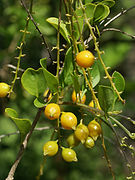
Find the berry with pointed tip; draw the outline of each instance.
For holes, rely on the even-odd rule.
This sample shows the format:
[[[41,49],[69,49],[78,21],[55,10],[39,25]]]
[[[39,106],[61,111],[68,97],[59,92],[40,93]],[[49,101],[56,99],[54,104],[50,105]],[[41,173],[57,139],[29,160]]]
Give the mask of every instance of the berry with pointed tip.
[[[70,162],[75,161],[76,163],[77,160],[76,153],[73,149],[69,148],[66,148],[62,147],[62,157],[65,161]]]
[[[96,121],[95,120],[91,121],[88,125],[89,135],[95,140],[97,140],[98,137],[101,133],[101,127],[99,123]]]
[[[57,141],[49,141],[45,143],[43,147],[43,153],[45,157],[46,155],[49,156],[54,156],[58,151],[58,146]]]
[[[78,145],[79,143],[79,141],[75,136],[73,132],[72,134],[70,134],[66,140],[68,144],[69,147],[72,148]]]
[[[95,144],[93,138],[88,136],[84,144],[86,148],[90,148],[94,147]]]
[[[89,134],[89,132],[88,127],[83,124],[82,125],[82,120],[79,125],[77,127],[74,133],[76,138],[81,141],[82,145],[84,143],[87,138]]]
[[[77,124],[77,117],[71,112],[62,112],[61,119],[61,124],[64,129],[75,129]]]

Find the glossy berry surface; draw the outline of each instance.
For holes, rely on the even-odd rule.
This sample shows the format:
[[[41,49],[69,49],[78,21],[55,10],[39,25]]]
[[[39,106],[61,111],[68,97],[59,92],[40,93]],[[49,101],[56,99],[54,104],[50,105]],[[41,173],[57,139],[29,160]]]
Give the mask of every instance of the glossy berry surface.
[[[80,123],[77,127],[74,133],[76,138],[82,142],[83,143],[84,143],[89,134],[89,130],[88,130],[87,126],[83,125],[85,124]]]
[[[81,92],[76,94],[75,89],[72,94],[72,100],[75,104],[76,101],[76,103],[80,102],[80,103],[84,104],[86,100],[86,95],[84,95],[86,94],[82,95],[82,91],[79,91]]]
[[[101,133],[101,127],[99,123],[94,120],[92,121],[88,124],[89,136],[91,136],[95,141]]]
[[[68,162],[77,161],[76,153],[73,149],[69,148],[62,148],[62,158],[66,161]]]
[[[81,67],[87,68],[92,66],[94,62],[94,56],[90,51],[86,50],[82,51],[81,52],[77,54],[76,59],[77,64]]]
[[[94,147],[95,144],[93,138],[88,136],[86,140],[84,145],[85,145],[86,148],[90,148]]]
[[[63,112],[61,116],[61,124],[63,128],[68,129],[75,129],[77,124],[77,117],[71,112]]]
[[[58,105],[54,103],[51,103],[47,105],[45,109],[44,113],[47,118],[51,120],[54,120],[59,118],[61,111],[59,105]]]
[[[48,142],[44,144],[43,149],[44,156],[48,155],[49,156],[54,156],[58,151],[58,146],[57,141],[48,141]]]
[[[66,140],[68,144],[69,147],[71,148],[77,146],[79,143],[79,141],[75,136],[73,132],[72,134],[70,134]]]
[[[1,82],[3,83],[0,83],[0,98],[6,97],[10,89],[9,85],[5,83]]]

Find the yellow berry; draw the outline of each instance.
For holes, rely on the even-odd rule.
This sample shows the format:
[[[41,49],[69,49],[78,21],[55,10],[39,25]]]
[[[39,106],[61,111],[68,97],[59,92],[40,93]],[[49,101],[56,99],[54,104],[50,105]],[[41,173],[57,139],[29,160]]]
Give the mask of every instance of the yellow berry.
[[[82,67],[87,68],[92,66],[94,62],[94,58],[95,59],[93,54],[89,51],[87,50],[83,50],[85,51],[81,51],[81,52],[77,54],[76,59],[77,64]]]
[[[58,151],[58,146],[57,141],[48,141],[48,142],[44,144],[43,149],[44,156],[48,155],[49,156],[54,156]]]
[[[10,86],[8,84],[1,82],[0,85],[0,98],[6,97],[10,89]]]
[[[73,149],[69,148],[64,148],[63,146],[62,151],[62,156],[65,161],[70,162],[75,161],[76,163],[77,160],[76,153]]]
[[[75,129],[77,124],[77,117],[71,112],[63,112],[61,116],[61,124],[63,128],[68,129]]]
[[[51,103],[47,105],[45,109],[44,113],[47,118],[51,120],[58,119],[60,115],[61,111],[59,105],[54,103]]]

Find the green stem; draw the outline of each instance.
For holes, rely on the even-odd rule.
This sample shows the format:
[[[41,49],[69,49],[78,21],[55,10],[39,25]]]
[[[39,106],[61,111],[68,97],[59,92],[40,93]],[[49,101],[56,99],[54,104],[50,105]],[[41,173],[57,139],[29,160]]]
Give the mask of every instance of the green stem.
[[[132,133],[128,130],[126,130],[128,129],[124,127],[126,126],[124,126],[117,120],[111,116],[109,116],[118,126],[119,124],[119,128],[120,126],[126,134],[132,139],[135,139],[135,133]]]
[[[126,103],[125,102],[121,97],[120,94],[116,88],[114,83],[113,82],[112,78],[108,72],[108,71],[102,59],[101,55],[102,53],[99,49],[97,39],[95,35],[94,34],[93,28],[89,22],[87,18],[87,16],[85,12],[85,9],[83,5],[81,0],[79,0],[83,13],[86,24],[87,24],[90,31],[91,36],[92,36],[95,47],[95,49],[98,55],[98,59],[99,59],[104,69],[106,76],[109,80],[112,87],[116,93],[119,99],[122,103]]]
[[[83,68],[82,67],[83,74],[87,84],[92,94],[92,96],[97,108],[100,109],[99,103],[94,91],[92,87],[92,85],[91,81],[88,80],[85,69]]]
[[[24,33],[23,34],[21,42],[19,47],[17,47],[20,51],[19,52],[19,56],[15,58],[18,60],[15,74],[14,78],[12,82],[8,97],[10,97],[10,95],[13,91],[14,85],[18,77],[18,75],[20,64],[21,58],[25,56],[24,54],[23,56],[23,46],[25,42],[26,34],[30,33],[28,32],[27,31],[28,27],[30,18],[28,17],[30,16],[27,16],[26,23],[24,30],[20,31]],[[30,9],[29,7],[30,12],[32,12],[33,0],[31,0],[30,5]]]

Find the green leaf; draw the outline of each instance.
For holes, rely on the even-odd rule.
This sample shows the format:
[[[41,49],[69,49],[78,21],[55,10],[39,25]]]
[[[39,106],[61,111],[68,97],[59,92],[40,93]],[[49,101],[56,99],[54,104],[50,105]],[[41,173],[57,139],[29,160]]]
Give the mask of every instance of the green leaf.
[[[46,104],[46,103],[43,98],[44,97],[39,97],[34,100],[34,104],[37,108],[41,108],[45,106]]]
[[[90,72],[92,80],[92,84],[93,88],[99,83],[100,79],[100,73],[99,68],[97,63],[95,62],[93,66],[92,65],[92,70],[90,70]]]
[[[46,103],[42,97],[39,97],[34,100],[34,104],[37,108],[41,108],[45,106],[46,104],[51,103],[56,103],[57,99],[57,94],[53,95],[53,97],[48,101]]]
[[[104,19],[109,15],[110,11],[109,7],[100,3],[100,4],[97,5],[94,10],[94,17],[93,18],[94,22],[98,22],[97,21],[99,22],[103,20]]]
[[[101,2],[103,3],[102,4],[106,5],[111,8],[111,7],[115,5],[115,1],[113,0],[105,0]]]
[[[16,125],[20,133],[21,139],[21,141],[22,143],[26,135],[29,131],[31,127],[31,121],[28,119],[24,119],[18,118],[18,114],[17,113],[14,109],[8,108],[7,109],[6,107],[5,112],[13,121]]]
[[[125,87],[125,81],[123,77],[119,72],[115,71],[112,76],[113,79],[112,79],[115,85],[115,86],[119,93],[122,93],[124,91]]]
[[[85,4],[91,3],[93,0],[85,0]]]
[[[81,33],[84,28],[84,19],[83,12],[81,8],[77,8],[75,12],[75,15],[76,13],[78,23],[77,24],[75,16],[73,19],[74,21],[74,28],[75,34],[74,34],[77,40],[80,36],[78,29],[78,24],[80,28]],[[89,21],[93,19],[94,10],[96,6],[95,4],[90,3],[85,5],[85,10],[87,17],[89,20]]]
[[[72,79],[74,86],[75,92],[78,93],[80,92],[80,86],[78,78],[78,75],[74,73],[73,75],[72,73]]]
[[[111,111],[113,107],[115,101],[114,94],[114,93],[111,87],[100,85],[98,91],[98,97],[99,103],[101,107],[102,110],[106,113],[109,111]]]
[[[72,48],[70,47],[66,53],[64,62],[64,66],[61,74],[60,77],[61,82],[64,81],[64,84],[69,85],[71,85],[73,83],[72,80],[72,74],[74,69],[73,64],[73,57]]]
[[[54,93],[58,91],[58,80],[56,76],[55,76],[46,69],[46,59],[42,59],[41,58],[40,63],[43,69],[43,73],[46,80],[47,85],[51,92]]]
[[[41,93],[42,95],[47,87],[46,80],[45,80],[42,68],[37,69],[39,70],[35,70],[32,68],[28,68],[23,74],[21,78],[21,82],[24,88],[25,89],[32,95],[36,96],[37,98]]]
[[[61,19],[60,26],[60,32],[61,34],[70,45],[70,43],[69,34],[67,30],[66,26],[62,20]],[[47,22],[51,24],[54,28],[58,30],[58,18],[53,17],[49,17],[51,18],[46,19]]]

